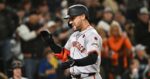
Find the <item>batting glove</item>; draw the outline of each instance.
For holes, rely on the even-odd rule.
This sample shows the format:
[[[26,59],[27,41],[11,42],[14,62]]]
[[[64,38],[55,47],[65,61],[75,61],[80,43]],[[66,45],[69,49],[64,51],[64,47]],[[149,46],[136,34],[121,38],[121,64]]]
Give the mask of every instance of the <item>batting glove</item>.
[[[70,61],[63,62],[60,66],[60,68],[64,70],[65,69],[69,68],[75,65],[75,61],[73,60],[68,60]]]
[[[45,30],[43,31],[40,32],[40,33],[44,41],[50,43],[54,41],[52,37],[52,34]]]

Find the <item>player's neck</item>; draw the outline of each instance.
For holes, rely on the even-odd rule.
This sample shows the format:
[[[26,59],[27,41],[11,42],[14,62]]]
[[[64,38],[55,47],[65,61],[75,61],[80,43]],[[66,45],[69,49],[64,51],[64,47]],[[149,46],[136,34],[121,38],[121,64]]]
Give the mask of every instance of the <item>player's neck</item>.
[[[87,28],[91,26],[87,20],[85,20],[82,24],[81,32],[82,31],[83,31],[87,29]]]

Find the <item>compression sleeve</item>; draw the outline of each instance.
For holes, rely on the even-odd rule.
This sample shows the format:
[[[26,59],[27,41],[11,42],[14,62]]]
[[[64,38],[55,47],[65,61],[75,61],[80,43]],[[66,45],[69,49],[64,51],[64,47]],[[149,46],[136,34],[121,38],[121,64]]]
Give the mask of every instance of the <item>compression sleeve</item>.
[[[90,53],[89,54],[87,57],[81,59],[77,59],[73,60],[75,61],[74,65],[79,66],[85,66],[95,64],[98,57],[98,55],[96,51]]]

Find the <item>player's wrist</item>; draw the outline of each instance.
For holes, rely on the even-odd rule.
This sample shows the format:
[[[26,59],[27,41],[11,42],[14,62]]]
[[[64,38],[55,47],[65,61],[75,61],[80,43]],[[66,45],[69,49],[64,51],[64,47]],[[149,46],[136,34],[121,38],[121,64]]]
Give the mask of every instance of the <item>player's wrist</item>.
[[[74,67],[70,67],[69,69],[70,73],[71,74],[75,74]]]

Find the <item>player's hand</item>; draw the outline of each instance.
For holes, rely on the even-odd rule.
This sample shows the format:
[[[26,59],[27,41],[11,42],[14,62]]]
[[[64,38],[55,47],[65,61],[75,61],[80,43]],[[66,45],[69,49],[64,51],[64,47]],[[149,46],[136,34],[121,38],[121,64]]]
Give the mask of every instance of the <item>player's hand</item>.
[[[60,66],[60,68],[64,70],[65,69],[72,67],[75,63],[75,61],[73,60],[68,60],[70,61],[63,62]]]
[[[50,33],[46,30],[42,31],[40,33],[44,41],[50,43],[53,41],[52,34]]]
[[[64,75],[67,76],[71,75],[70,70],[69,68],[64,70]]]

